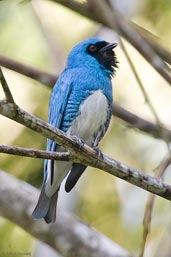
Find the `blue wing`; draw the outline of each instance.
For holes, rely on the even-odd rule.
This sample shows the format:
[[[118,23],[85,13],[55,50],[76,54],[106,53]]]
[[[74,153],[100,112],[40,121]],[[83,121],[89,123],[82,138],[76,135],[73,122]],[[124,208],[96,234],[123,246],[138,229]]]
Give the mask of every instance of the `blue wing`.
[[[53,126],[57,128],[61,128],[61,122],[68,100],[70,94],[72,89],[72,83],[67,75],[68,74],[64,71],[59,78],[54,86],[54,87],[51,94],[49,104],[48,123]],[[49,151],[56,151],[57,145],[53,140],[47,139],[47,145],[46,150]],[[47,161],[49,160],[45,160],[44,163],[44,181],[46,180],[47,174]],[[53,179],[53,169],[54,161],[50,161],[51,163],[51,172],[52,174],[51,179]]]

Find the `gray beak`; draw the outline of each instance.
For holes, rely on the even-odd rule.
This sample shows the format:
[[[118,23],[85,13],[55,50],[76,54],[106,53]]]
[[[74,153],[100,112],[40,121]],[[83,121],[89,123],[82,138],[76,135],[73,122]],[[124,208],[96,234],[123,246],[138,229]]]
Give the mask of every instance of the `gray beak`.
[[[102,53],[108,50],[115,48],[118,44],[116,43],[110,43],[99,50],[101,51],[99,52],[103,52]]]

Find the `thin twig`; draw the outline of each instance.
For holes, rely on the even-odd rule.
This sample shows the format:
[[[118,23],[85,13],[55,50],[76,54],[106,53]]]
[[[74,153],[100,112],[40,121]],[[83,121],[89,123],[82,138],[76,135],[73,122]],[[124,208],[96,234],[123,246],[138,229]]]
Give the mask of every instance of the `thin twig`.
[[[144,255],[145,248],[147,240],[147,238],[149,234],[150,230],[151,222],[152,213],[155,200],[155,195],[150,193],[147,199],[144,215],[143,222],[144,229],[143,232],[143,239],[141,251],[139,257],[143,257]],[[171,163],[171,158],[169,154],[160,164],[157,168],[155,172],[155,177],[159,179],[162,177],[166,169]]]
[[[132,71],[139,86],[141,90],[145,100],[147,103],[159,126],[161,123],[161,122],[151,101],[145,88],[144,87],[144,86],[140,78],[132,61],[124,44],[121,38],[120,39],[120,44],[123,51],[131,68]]]
[[[149,97],[147,92],[140,78],[132,61],[129,55],[121,38],[120,39],[120,44],[125,55],[130,66],[135,77],[143,95],[145,100],[149,107],[149,108],[155,119],[157,124],[160,131],[161,139],[162,137],[165,142],[169,153],[170,153],[170,149],[169,142],[170,141],[168,137],[167,138],[165,133],[163,133],[162,122],[161,122],[159,117],[152,103],[150,98]]]
[[[11,103],[15,103],[12,95],[9,88],[5,78],[2,71],[1,67],[0,66],[0,81],[4,91],[5,95],[7,101]]]
[[[10,154],[15,155],[29,157],[35,158],[48,159],[54,160],[67,161],[74,160],[71,158],[71,154],[67,152],[55,152],[39,150],[35,149],[27,148],[18,147],[14,146],[10,146],[2,144],[0,144],[0,153]]]

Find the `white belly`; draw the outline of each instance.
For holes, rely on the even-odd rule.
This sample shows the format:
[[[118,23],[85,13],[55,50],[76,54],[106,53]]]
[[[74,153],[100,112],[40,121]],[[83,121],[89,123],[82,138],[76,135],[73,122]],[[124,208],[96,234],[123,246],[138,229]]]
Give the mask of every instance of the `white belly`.
[[[102,90],[97,90],[88,97],[80,106],[79,113],[80,113],[72,123],[70,128],[68,129],[67,134],[72,135],[74,135],[82,139],[87,144],[91,146],[99,142],[94,142],[94,135],[100,130],[102,126],[106,123],[107,117],[108,104],[106,96],[100,91]]]

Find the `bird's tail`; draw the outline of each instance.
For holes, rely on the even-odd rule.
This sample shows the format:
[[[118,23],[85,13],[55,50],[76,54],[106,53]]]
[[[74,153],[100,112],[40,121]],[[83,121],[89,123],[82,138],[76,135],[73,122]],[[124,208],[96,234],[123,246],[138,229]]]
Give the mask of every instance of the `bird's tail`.
[[[48,224],[56,221],[56,207],[58,195],[59,188],[50,199],[45,192],[45,186],[43,186],[40,194],[38,202],[32,214],[32,218],[35,219],[39,219],[44,218],[44,219]]]

